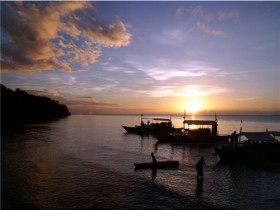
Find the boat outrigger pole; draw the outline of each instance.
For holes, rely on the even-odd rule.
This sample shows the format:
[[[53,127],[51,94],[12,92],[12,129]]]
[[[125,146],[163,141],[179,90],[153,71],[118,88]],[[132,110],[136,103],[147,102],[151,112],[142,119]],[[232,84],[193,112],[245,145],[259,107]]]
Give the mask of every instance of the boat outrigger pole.
[[[184,108],[184,111],[183,120],[184,118],[183,123],[183,127],[185,130],[185,126],[184,122],[186,119],[186,110]]]
[[[240,125],[240,129],[239,142],[240,144],[241,139],[242,127],[242,123],[243,121],[241,119]]]

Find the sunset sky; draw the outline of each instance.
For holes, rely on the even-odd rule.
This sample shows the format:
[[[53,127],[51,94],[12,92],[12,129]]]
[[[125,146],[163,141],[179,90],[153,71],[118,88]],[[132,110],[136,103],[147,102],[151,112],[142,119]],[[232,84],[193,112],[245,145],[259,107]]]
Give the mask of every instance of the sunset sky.
[[[45,95],[67,105],[72,114],[132,114],[144,113],[165,114],[189,112],[228,114],[251,113],[280,114],[280,2],[192,2],[188,1],[168,2],[163,1],[121,2],[81,2],[1,2],[1,83],[12,90],[19,88],[36,95]]]

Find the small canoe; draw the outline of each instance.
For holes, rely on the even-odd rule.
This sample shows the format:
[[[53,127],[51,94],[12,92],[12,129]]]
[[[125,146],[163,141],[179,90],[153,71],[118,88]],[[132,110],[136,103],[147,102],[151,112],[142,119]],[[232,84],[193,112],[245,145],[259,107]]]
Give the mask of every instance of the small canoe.
[[[179,162],[177,161],[158,161],[157,163],[157,167],[158,169],[171,168],[175,168],[179,167]],[[152,168],[152,162],[148,162],[150,163],[134,163],[135,167],[135,169],[145,169]]]

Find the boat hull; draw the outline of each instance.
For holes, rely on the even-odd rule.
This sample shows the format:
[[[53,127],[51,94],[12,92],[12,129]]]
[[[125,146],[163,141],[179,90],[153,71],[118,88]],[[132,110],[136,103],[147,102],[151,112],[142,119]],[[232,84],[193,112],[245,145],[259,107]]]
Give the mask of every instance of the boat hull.
[[[161,133],[165,133],[178,132],[182,130],[182,128],[171,128],[167,127],[153,126],[136,126],[132,127],[126,126],[122,126],[126,131],[127,133],[131,133],[143,135],[155,135]]]
[[[219,156],[221,161],[240,162],[252,162],[258,164],[265,165],[272,164],[276,164],[280,163],[280,142],[274,142],[272,143],[264,143],[260,144],[256,143],[252,144],[247,144],[243,145],[241,144],[237,145],[219,146],[215,146],[213,147],[216,152]]]
[[[175,168],[179,167],[179,162],[177,161],[158,161],[157,164],[157,168],[160,169],[171,168]],[[152,162],[147,162],[149,163],[134,163],[135,169],[147,169],[152,168],[153,164]]]
[[[229,138],[227,135],[223,136],[211,134],[187,134],[189,135],[181,134],[174,135],[168,134],[159,134],[155,137],[157,137],[159,143],[163,143],[180,144],[208,144],[223,143],[227,143]]]
[[[214,149],[219,156],[221,160],[226,161],[242,161],[248,160],[248,159],[250,156],[247,152],[241,149],[235,149],[227,147],[222,147],[214,146]]]

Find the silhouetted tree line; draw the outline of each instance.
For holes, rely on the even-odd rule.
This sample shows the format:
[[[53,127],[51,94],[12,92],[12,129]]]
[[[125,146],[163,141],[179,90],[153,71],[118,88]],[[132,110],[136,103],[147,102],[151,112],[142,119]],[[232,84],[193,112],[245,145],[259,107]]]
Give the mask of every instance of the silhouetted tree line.
[[[43,122],[65,117],[71,115],[66,105],[61,104],[57,101],[51,100],[50,98],[43,96],[36,96],[19,89],[17,89],[14,91],[5,87],[5,86],[1,84],[1,119],[2,123],[30,123]]]

